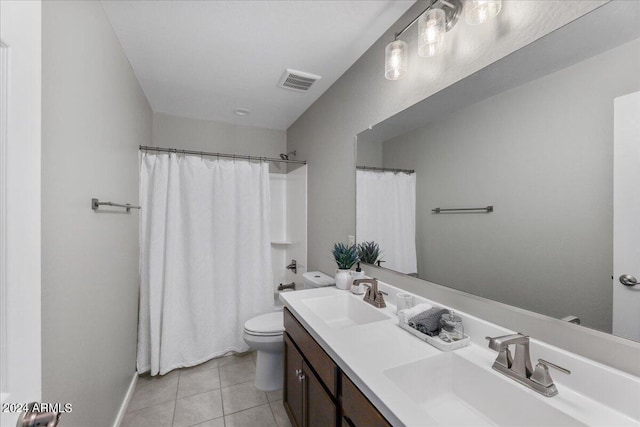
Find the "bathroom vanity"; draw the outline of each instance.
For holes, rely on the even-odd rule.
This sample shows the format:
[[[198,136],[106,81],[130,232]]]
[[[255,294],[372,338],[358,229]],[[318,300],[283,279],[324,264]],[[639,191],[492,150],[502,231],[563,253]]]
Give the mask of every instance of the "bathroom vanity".
[[[348,377],[296,319],[289,310],[284,309],[284,320],[286,332],[284,337],[285,349],[285,375],[283,399],[286,411],[294,426],[325,427],[341,425],[353,426],[385,427],[390,425]]]
[[[573,426],[596,425],[640,426],[640,378],[580,357],[531,338],[531,360],[543,358],[571,370],[569,377],[557,372],[551,373],[559,391],[557,396],[545,397],[492,369],[492,365],[498,354],[488,348],[485,336],[500,336],[514,332],[458,311],[464,321],[466,333],[471,337],[471,345],[451,352],[442,352],[399,328],[395,307],[395,295],[400,289],[381,282],[379,288],[388,294],[386,308],[378,309],[362,301],[362,297],[334,288],[321,288],[283,294],[285,333],[285,374],[284,405],[293,426],[341,426],[350,427],[456,425],[552,425]],[[438,305],[442,304],[415,296],[417,301]]]

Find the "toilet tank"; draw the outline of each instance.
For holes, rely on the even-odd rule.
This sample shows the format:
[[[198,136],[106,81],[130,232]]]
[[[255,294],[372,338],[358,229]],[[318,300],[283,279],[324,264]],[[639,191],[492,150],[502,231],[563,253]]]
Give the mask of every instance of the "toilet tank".
[[[331,286],[335,284],[334,278],[326,274],[319,271],[310,271],[303,274],[303,281],[305,289],[322,287]]]

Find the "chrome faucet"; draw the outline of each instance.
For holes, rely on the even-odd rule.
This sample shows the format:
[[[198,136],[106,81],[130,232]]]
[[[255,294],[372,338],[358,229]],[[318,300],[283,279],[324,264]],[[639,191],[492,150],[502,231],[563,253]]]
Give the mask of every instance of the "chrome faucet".
[[[374,279],[357,279],[353,281],[353,285],[358,285],[362,284],[368,288],[363,299],[366,302],[378,308],[383,308],[387,306],[384,300],[383,293],[378,290],[378,283],[377,279],[373,278]]]
[[[566,374],[572,373],[566,369],[542,359],[538,359],[538,363],[533,370],[530,355],[530,344],[529,337],[519,333],[497,337],[486,337],[489,342],[489,347],[499,353],[492,367],[493,369],[539,393],[547,397],[551,397],[559,393],[549,373],[548,368],[551,367],[560,371]],[[509,345],[515,345],[515,356],[512,358]]]
[[[286,269],[293,271],[294,274],[297,274],[297,261],[294,259],[293,258],[290,264],[286,266]]]

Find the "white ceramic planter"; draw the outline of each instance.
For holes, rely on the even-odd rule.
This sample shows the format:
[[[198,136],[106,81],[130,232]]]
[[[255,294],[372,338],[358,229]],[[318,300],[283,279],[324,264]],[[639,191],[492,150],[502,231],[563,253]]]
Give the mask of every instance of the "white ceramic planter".
[[[335,277],[336,288],[344,290],[349,290],[351,287],[353,279],[353,272],[349,269],[337,269]]]

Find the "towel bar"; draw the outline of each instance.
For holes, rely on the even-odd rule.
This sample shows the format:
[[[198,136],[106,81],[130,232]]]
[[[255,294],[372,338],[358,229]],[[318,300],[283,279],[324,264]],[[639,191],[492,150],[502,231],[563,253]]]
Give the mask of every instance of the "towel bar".
[[[101,202],[96,198],[92,198],[91,201],[91,208],[94,210],[98,210],[100,205],[126,208],[126,212],[130,212],[130,209],[141,209],[141,207],[139,206],[134,206],[130,204],[119,204],[111,202]]]

